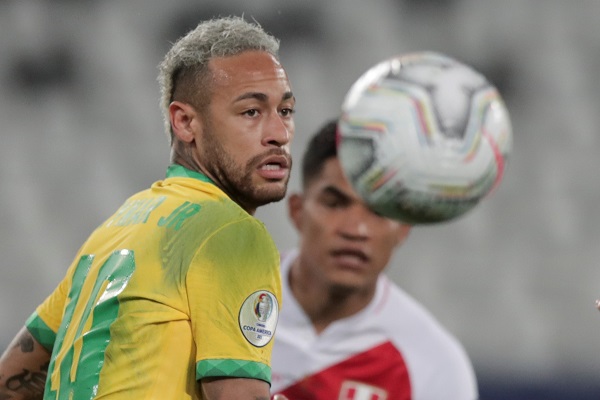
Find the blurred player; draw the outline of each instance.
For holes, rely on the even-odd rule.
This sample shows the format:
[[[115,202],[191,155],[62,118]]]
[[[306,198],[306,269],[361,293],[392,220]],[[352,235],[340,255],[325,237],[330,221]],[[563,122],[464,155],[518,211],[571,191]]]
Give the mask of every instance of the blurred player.
[[[281,289],[278,252],[262,223],[252,217],[257,207],[284,198],[291,165],[289,146],[294,133],[294,100],[285,70],[278,61],[279,42],[255,24],[233,17],[206,21],[175,43],[161,64],[160,79],[165,126],[171,137],[172,163],[164,180],[133,196],[87,239],[58,288],[39,306],[0,360],[0,399],[217,399],[268,400],[272,338],[278,316]]]
[[[324,399],[329,400],[474,400],[478,397],[476,380],[472,366],[462,346],[418,303],[388,279],[383,273],[395,248],[403,243],[409,234],[410,226],[377,215],[367,209],[343,175],[336,153],[336,122],[329,122],[313,137],[304,155],[302,169],[303,194],[292,194],[289,199],[289,215],[299,234],[300,241],[298,249],[282,255],[282,279],[284,308],[279,321],[272,362],[273,373],[272,392],[285,394],[290,400]]]

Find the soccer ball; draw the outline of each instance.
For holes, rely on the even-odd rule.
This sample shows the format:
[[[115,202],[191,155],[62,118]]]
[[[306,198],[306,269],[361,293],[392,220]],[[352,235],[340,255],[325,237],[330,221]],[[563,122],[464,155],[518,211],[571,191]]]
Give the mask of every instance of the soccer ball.
[[[468,212],[501,181],[512,144],[512,129],[508,111],[497,89],[481,74],[469,66],[442,54],[430,52],[418,52],[391,58],[372,67],[357,80],[346,95],[338,125],[338,155],[344,172],[353,187],[371,209],[384,216],[413,224],[428,224],[449,221]]]

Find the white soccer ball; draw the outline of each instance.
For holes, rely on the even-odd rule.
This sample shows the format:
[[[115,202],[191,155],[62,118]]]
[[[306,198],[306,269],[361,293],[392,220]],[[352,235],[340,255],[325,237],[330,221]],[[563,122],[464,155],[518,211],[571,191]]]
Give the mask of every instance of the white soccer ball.
[[[436,223],[451,220],[468,212],[501,181],[512,144],[512,129],[508,111],[498,91],[483,75],[466,65],[442,54],[430,52],[418,52],[392,58],[375,65],[363,74],[350,89],[344,101],[338,125],[338,151],[343,170],[356,191],[374,211],[384,216],[414,224]]]

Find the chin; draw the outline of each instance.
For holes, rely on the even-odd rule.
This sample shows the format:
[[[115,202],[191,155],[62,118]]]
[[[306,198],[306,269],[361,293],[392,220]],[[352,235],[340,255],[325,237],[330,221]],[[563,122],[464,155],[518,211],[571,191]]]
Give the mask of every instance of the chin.
[[[368,282],[365,281],[364,277],[352,276],[339,276],[329,280],[329,286],[337,290],[344,291],[359,291],[364,289],[368,286]]]
[[[329,293],[334,295],[343,297],[363,292],[366,290],[364,283],[362,284],[347,282],[331,282],[329,288]]]
[[[285,197],[286,193],[287,185],[282,185],[278,187],[263,187],[259,188],[254,192],[253,196],[256,203],[260,205],[264,205],[269,203],[281,201]],[[264,186],[270,186],[269,184]]]

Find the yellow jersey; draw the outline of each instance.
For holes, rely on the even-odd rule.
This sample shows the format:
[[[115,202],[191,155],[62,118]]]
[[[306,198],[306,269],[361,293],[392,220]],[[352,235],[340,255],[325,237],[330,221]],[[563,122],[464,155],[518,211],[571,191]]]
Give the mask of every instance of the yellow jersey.
[[[168,170],[166,179],[155,183],[150,188],[131,197],[111,217],[98,227],[84,244],[58,287],[33,313],[26,325],[35,338],[52,353],[44,399],[201,399],[196,381],[206,377],[241,377],[271,381],[270,358],[281,296],[278,252],[264,225],[241,208],[205,176],[173,164]]]

